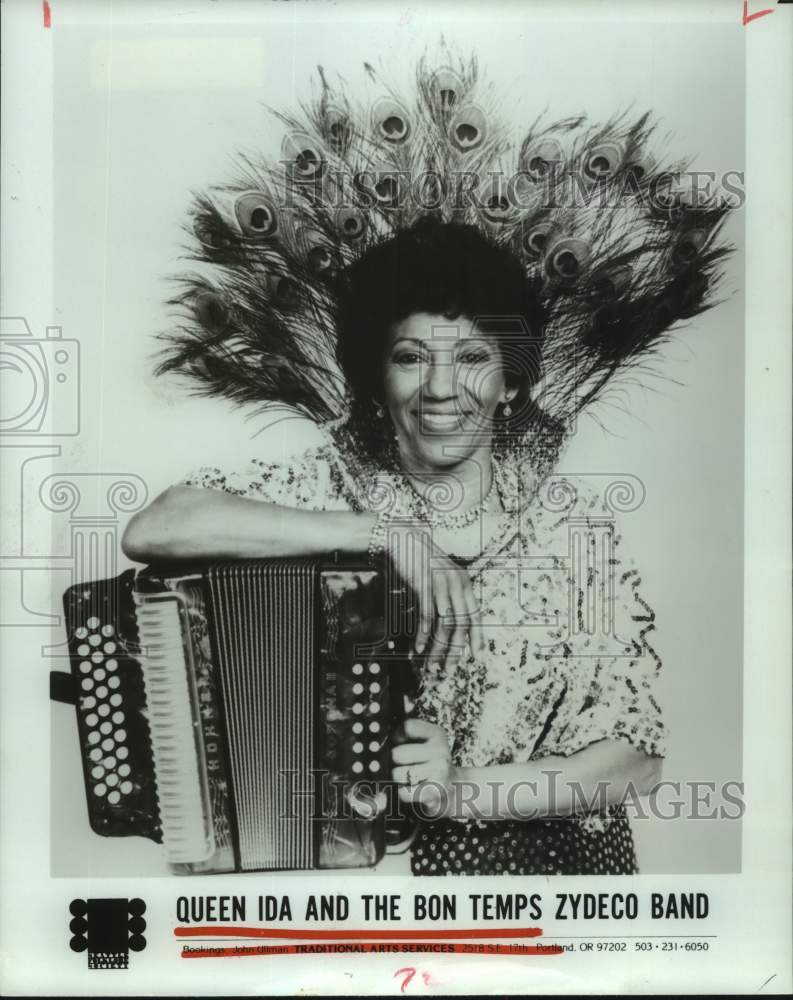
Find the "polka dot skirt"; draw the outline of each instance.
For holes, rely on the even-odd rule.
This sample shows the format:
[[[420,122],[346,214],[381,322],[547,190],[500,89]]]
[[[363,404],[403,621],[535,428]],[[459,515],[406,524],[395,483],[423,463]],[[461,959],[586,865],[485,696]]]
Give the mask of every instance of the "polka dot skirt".
[[[422,824],[412,849],[411,866],[414,875],[548,875],[557,874],[588,875],[593,874],[614,875],[638,873],[632,833],[623,806],[614,806],[604,812],[568,818],[555,818],[546,820],[460,823],[449,821]]]

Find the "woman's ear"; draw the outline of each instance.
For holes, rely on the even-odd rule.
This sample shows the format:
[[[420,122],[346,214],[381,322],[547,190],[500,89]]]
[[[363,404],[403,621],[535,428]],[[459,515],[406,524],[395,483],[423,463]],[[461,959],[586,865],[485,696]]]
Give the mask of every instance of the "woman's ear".
[[[502,395],[501,403],[508,403],[514,400],[517,395],[519,390],[518,387],[506,387]]]

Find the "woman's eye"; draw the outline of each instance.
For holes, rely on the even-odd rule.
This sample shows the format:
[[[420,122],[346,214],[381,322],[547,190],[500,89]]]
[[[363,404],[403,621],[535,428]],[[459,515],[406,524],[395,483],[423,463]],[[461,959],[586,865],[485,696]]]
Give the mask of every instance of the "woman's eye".
[[[393,360],[398,364],[405,364],[410,365],[420,363],[421,359],[420,355],[415,352],[409,352],[401,352],[396,355]]]
[[[482,351],[469,351],[459,356],[459,360],[463,363],[468,364],[482,364],[487,363],[490,359],[489,353]]]

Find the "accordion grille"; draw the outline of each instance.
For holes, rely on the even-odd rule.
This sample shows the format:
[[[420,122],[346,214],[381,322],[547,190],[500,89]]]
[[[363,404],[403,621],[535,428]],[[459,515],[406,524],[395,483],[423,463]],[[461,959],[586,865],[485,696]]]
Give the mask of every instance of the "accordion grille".
[[[314,707],[315,703],[315,566],[273,562],[214,567],[208,575],[215,625],[216,648],[225,709],[229,756],[235,800],[240,870],[312,868],[314,862],[313,813],[310,796],[294,795],[293,790],[309,788],[315,757]]]

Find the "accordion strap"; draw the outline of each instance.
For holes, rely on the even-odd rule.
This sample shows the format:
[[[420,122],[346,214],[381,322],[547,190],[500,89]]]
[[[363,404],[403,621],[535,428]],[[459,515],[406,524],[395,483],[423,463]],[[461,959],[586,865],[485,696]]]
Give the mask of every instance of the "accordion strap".
[[[50,700],[72,705],[76,705],[77,695],[74,679],[71,674],[61,671],[50,671]]]

